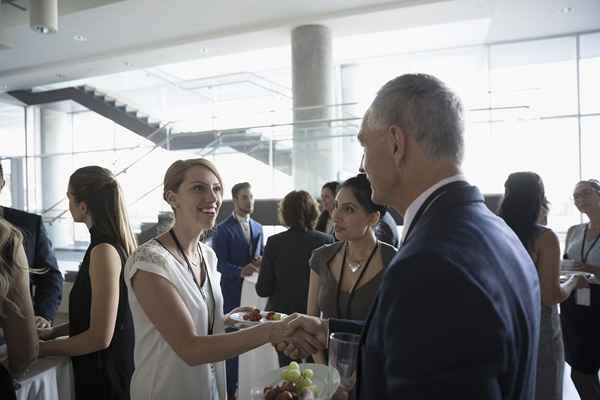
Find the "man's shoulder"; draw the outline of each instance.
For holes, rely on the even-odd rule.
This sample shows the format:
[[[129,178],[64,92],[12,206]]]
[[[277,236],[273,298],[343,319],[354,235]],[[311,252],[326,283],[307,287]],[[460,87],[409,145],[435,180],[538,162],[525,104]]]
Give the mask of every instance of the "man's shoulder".
[[[7,207],[3,207],[3,213],[6,220],[14,225],[19,226],[24,226],[35,225],[41,222],[41,216],[39,215],[16,209]]]

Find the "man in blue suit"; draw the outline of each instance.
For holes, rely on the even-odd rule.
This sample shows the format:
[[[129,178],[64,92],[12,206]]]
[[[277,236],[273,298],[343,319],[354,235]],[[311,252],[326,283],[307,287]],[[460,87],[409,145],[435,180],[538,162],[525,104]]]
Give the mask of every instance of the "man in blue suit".
[[[212,245],[218,259],[217,269],[221,274],[221,286],[224,302],[224,312],[227,313],[240,306],[242,282],[243,278],[257,272],[260,267],[264,246],[262,225],[250,218],[254,208],[254,199],[249,182],[234,184],[232,191],[232,199],[234,207],[234,213],[218,225],[212,240]],[[234,358],[226,361],[228,394],[230,399],[234,398],[237,387],[238,377],[238,359]]]
[[[6,207],[0,207],[0,215],[22,232],[23,236],[23,244],[29,267],[40,269],[42,273],[30,273],[30,279],[36,323],[36,328],[49,328],[61,301],[62,296],[63,278],[58,266],[51,242],[48,237],[42,221],[41,216]],[[2,167],[0,163],[0,191],[4,188],[5,184]]]
[[[355,395],[359,399],[437,400],[441,398],[468,400],[529,400],[534,398],[540,316],[540,295],[536,269],[529,255],[517,237],[503,221],[488,210],[478,189],[468,184],[460,169],[463,153],[463,119],[461,101],[437,78],[422,73],[399,76],[381,88],[363,120],[359,140],[364,148],[363,166],[373,187],[373,201],[390,205],[404,217],[405,224],[399,251],[388,267],[365,326],[353,321],[323,320],[313,317],[300,316],[289,322],[287,353],[312,352],[317,345],[306,338],[318,338],[324,345],[329,332],[346,331],[361,333]]]

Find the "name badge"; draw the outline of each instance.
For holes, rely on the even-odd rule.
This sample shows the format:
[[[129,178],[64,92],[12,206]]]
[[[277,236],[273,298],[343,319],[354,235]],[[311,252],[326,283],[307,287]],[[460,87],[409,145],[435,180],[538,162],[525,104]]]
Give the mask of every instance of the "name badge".
[[[579,305],[586,306],[590,306],[591,304],[591,293],[590,288],[581,288],[576,290],[576,304]]]

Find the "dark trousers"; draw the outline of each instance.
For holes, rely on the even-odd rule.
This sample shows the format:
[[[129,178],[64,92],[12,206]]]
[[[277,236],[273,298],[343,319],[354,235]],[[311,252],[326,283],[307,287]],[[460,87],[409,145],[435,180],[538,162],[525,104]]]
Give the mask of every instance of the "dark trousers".
[[[238,357],[234,357],[236,358],[226,359],[226,374],[227,394],[230,399],[234,398],[235,394],[237,390],[239,378],[239,362]],[[234,332],[239,329],[233,328],[227,328],[225,332]]]

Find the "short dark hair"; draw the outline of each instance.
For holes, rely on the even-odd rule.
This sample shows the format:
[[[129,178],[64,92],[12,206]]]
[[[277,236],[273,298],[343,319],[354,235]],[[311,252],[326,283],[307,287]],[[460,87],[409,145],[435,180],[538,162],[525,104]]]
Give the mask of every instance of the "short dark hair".
[[[236,199],[240,191],[244,190],[248,190],[252,188],[249,182],[240,182],[242,183],[237,183],[231,188],[232,198]]]
[[[312,196],[307,192],[303,190],[289,192],[281,202],[279,208],[279,219],[282,224],[291,228],[299,228],[305,231],[313,230],[315,226],[318,216],[318,205]]]
[[[322,189],[329,189],[332,193],[334,197],[335,197],[340,187],[340,183],[336,181],[326,182],[322,187]]]
[[[385,213],[387,208],[384,206],[379,205],[373,202],[371,198],[372,194],[372,189],[369,181],[364,173],[362,173],[348,179],[341,184],[340,189],[344,188],[348,188],[350,189],[360,205],[369,213],[379,212],[381,217]]]
[[[599,192],[600,194],[600,182],[596,179],[587,179],[589,180],[584,180],[580,181],[575,185],[586,184],[590,186],[595,192]]]

